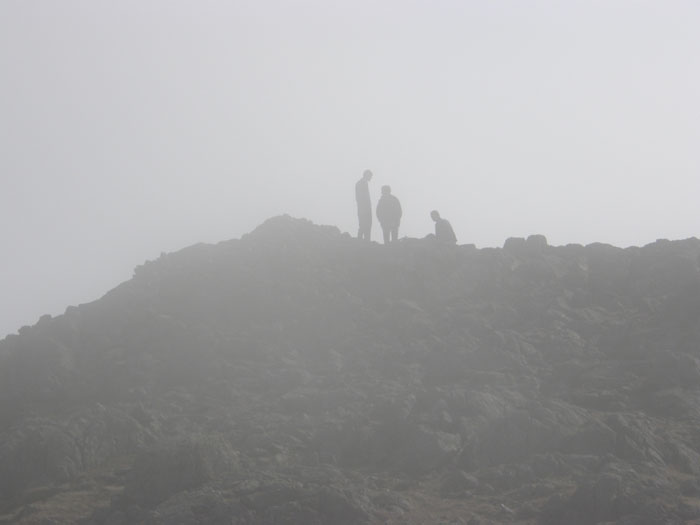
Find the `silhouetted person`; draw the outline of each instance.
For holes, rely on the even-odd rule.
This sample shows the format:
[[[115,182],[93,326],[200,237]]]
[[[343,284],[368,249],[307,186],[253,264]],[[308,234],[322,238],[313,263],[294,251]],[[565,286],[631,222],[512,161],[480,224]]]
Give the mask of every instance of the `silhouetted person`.
[[[369,241],[371,236],[372,216],[372,209],[368,184],[374,174],[369,170],[365,170],[361,179],[356,183],[355,188],[359,225],[358,238]]]
[[[438,242],[449,244],[456,244],[457,239],[452,227],[448,220],[441,218],[439,212],[435,210],[433,210],[430,215],[435,222],[435,236]]]
[[[378,203],[376,213],[383,231],[384,243],[388,244],[398,238],[398,231],[402,214],[401,206],[399,201],[395,196],[391,194],[391,189],[388,185],[381,188],[382,194]]]

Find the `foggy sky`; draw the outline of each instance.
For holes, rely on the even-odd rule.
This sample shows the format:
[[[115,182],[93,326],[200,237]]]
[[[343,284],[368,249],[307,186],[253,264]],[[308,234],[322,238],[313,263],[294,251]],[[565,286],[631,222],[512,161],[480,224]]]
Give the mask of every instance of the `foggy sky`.
[[[370,185],[375,205],[382,184],[390,184],[405,209],[400,235],[422,237],[434,228],[428,212],[437,208],[453,225],[460,242],[499,247],[507,237],[543,233],[552,244],[604,242],[622,246],[697,236],[700,163],[700,4],[694,1],[385,1],[325,1],[251,2],[161,0],[79,1],[1,0],[0,7],[0,338],[46,313],[59,314],[69,305],[93,300],[132,275],[133,268],[146,260],[200,241],[213,242],[241,236],[271,216],[286,213],[356,233],[354,185],[366,167],[376,174]],[[381,238],[375,219],[373,240]]]

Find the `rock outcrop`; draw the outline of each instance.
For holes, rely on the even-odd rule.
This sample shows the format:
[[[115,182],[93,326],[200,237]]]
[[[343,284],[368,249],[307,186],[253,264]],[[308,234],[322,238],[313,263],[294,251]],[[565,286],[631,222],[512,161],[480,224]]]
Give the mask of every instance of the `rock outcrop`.
[[[406,239],[389,246],[359,242],[336,229],[278,216],[239,240],[189,247],[138,267],[133,277],[93,303],[68,308],[63,316],[47,317],[0,342],[0,522],[37,523],[483,523],[700,523],[700,240],[664,241],[624,250],[603,244],[550,246],[542,235],[508,239],[502,250],[440,245],[429,240]]]

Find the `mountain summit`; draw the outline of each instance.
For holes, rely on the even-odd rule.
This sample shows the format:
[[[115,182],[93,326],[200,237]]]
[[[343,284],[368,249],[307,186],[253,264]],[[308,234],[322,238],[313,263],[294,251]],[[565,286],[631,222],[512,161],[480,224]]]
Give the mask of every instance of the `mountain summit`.
[[[68,308],[63,316],[45,318],[0,342],[0,523],[229,523],[240,524],[471,523],[700,523],[700,240],[658,241],[647,246],[623,249],[601,244],[550,247],[543,235],[509,239],[500,249],[442,245],[427,239],[404,239],[388,246],[358,241],[334,228],[284,216],[269,220],[239,240],[195,245],[137,267],[133,277],[93,303]]]

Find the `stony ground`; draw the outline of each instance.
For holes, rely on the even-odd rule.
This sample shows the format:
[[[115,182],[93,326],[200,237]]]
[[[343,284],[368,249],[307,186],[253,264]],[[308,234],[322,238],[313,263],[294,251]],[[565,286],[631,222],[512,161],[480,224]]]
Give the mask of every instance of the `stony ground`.
[[[0,523],[164,523],[303,524],[700,523],[700,241],[693,239],[625,249],[604,245],[550,247],[542,236],[508,240],[502,249],[440,246],[429,240],[403,240],[389,247],[359,242],[333,229],[282,216],[271,220],[240,240],[191,247],[136,268],[134,277],[94,303],[68,308],[64,316],[47,317],[0,342]]]

